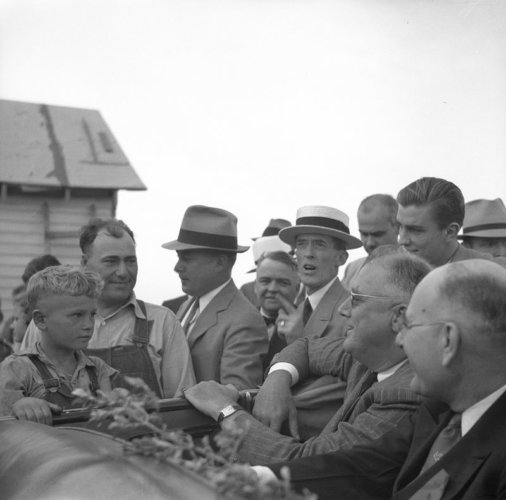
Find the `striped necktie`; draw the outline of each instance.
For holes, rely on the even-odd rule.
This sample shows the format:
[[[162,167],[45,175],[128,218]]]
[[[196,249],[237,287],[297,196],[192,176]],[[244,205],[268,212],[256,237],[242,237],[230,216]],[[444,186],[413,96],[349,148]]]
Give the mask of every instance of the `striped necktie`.
[[[197,318],[197,312],[199,308],[199,299],[195,298],[193,303],[186,318],[183,328],[185,335],[188,336]]]
[[[313,311],[311,304],[308,298],[306,298],[304,302],[303,311],[303,325],[305,326],[307,323]]]

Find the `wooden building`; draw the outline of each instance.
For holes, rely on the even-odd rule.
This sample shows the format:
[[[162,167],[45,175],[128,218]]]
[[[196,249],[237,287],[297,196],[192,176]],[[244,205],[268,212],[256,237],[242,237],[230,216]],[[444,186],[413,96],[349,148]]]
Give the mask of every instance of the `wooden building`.
[[[134,170],[98,111],[40,104],[0,100],[0,294],[4,314],[8,317],[11,311],[11,291],[22,282],[21,276],[28,261],[37,256],[47,253],[53,254],[63,263],[78,264],[80,260],[78,240],[79,229],[93,217],[109,218],[115,215],[118,189],[145,190],[145,186]]]

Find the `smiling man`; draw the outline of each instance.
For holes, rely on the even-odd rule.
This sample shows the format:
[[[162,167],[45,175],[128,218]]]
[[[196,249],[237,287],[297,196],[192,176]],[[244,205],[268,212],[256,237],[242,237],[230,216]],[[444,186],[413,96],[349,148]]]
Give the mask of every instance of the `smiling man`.
[[[464,198],[460,189],[454,184],[443,179],[432,177],[423,177],[409,184],[398,193],[397,200],[399,204],[397,219],[400,227],[399,242],[407,251],[423,258],[430,264],[435,267],[451,262],[478,258],[488,260],[495,260],[500,264],[506,267],[506,259],[502,257],[495,259],[489,254],[478,252],[460,245],[457,239],[458,233],[463,224],[465,212]]]
[[[294,303],[299,290],[300,279],[297,273],[297,265],[293,258],[285,251],[264,252],[257,261],[255,288],[255,294],[260,308],[260,312],[266,324],[269,338],[269,349],[264,362],[264,369],[268,367],[274,355],[287,345],[286,340],[278,334],[276,321],[281,307],[280,296],[290,303]]]
[[[251,464],[264,464],[278,460],[287,460],[329,451],[348,449],[357,445],[366,445],[395,427],[405,415],[417,409],[420,399],[409,387],[413,374],[404,353],[396,344],[396,337],[404,325],[404,313],[414,288],[431,270],[423,260],[398,251],[395,247],[387,255],[372,256],[360,271],[350,297],[340,306],[340,312],[347,322],[347,338],[304,338],[293,343],[279,354],[279,361],[291,366],[291,370],[280,369],[270,374],[265,384],[277,387],[274,398],[270,398],[271,413],[262,417],[263,425],[245,412],[239,411],[231,418],[248,429],[238,451],[238,458]],[[337,375],[347,382],[344,402],[320,434],[303,442],[278,433],[281,421],[274,422],[273,414],[290,399],[290,387],[298,378],[305,379],[308,375]],[[217,418],[221,409],[235,400],[228,388],[209,384],[200,384],[185,392],[186,397],[208,415]],[[257,397],[263,398],[263,388]]]
[[[136,298],[133,290],[136,284],[138,269],[134,236],[130,228],[122,221],[113,219],[107,220],[95,219],[81,229],[80,246],[82,253],[82,268],[98,272],[104,282],[104,286],[97,300],[97,313],[92,337],[88,345],[88,353],[101,358],[119,371],[121,375],[141,377],[159,397],[173,397],[181,394],[182,388],[196,383],[188,346],[181,327],[174,314],[164,307],[144,302]],[[22,347],[33,344],[39,334],[35,325],[30,323]]]
[[[396,340],[405,352],[414,371],[411,388],[426,398],[414,415],[407,416],[393,429],[368,445],[269,466],[279,477],[281,468],[288,466],[292,481],[297,488],[306,488],[318,494],[321,500],[369,498],[399,500],[431,499],[450,500],[501,499],[506,497],[506,430],[504,424],[506,402],[506,271],[497,264],[478,258],[439,267],[427,275],[414,292],[406,313],[405,323]]]

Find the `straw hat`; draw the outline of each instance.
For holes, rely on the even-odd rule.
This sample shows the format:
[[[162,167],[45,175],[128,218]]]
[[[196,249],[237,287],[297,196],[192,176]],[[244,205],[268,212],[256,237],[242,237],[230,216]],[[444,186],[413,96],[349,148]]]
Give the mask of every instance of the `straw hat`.
[[[311,233],[327,235],[343,241],[345,244],[346,249],[354,249],[362,246],[361,240],[355,237],[350,235],[349,226],[349,217],[343,212],[335,208],[324,206],[306,206],[298,209],[296,221],[295,225],[281,230],[279,236],[283,241],[294,247],[297,235]]]

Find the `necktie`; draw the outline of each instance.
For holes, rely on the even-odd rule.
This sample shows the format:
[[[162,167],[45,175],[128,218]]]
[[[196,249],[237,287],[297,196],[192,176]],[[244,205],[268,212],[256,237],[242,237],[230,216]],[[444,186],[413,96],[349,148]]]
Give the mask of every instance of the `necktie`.
[[[268,327],[276,323],[277,316],[263,316],[265,323]]]
[[[197,312],[199,308],[199,302],[198,298],[195,298],[194,301],[186,318],[186,321],[183,327],[184,332],[187,337],[189,333],[191,329],[196,320]]]
[[[306,298],[304,302],[303,313],[303,325],[305,326],[311,315],[313,311],[311,304],[308,298]]]
[[[427,458],[421,470],[422,473],[437,462],[444,454],[448,452],[453,445],[461,438],[461,414],[456,413],[450,420],[445,428],[439,433],[430,450]]]

